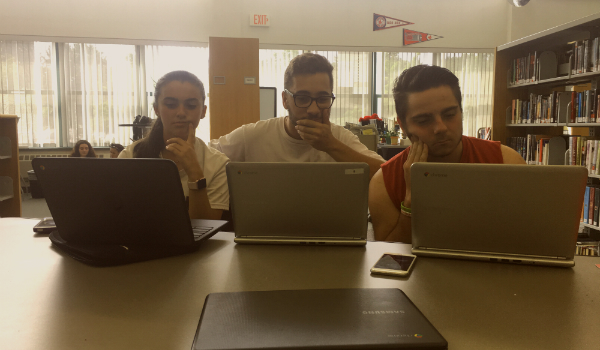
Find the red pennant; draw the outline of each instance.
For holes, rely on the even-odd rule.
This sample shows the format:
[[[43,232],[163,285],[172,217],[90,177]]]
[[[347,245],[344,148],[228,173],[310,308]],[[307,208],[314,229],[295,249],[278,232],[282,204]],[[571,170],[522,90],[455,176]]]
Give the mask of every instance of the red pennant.
[[[443,38],[442,36],[434,35],[427,33],[419,32],[411,30],[405,29],[403,29],[403,45],[409,45],[422,42],[429,41],[441,38]]]

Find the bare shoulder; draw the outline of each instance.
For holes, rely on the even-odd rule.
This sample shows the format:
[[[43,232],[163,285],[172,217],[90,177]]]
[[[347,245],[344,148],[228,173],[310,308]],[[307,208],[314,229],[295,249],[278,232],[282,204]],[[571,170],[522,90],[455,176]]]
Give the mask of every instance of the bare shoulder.
[[[525,160],[522,158],[520,154],[513,149],[507,146],[503,145],[501,145],[501,151],[503,158],[503,163],[506,164],[526,164]]]

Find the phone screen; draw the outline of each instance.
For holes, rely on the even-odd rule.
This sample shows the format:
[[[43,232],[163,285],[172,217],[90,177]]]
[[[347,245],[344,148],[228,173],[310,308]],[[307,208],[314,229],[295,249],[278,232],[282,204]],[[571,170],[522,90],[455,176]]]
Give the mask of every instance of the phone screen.
[[[379,260],[373,267],[374,268],[382,269],[403,271],[407,271],[411,265],[415,257],[413,256],[398,255],[384,254]]]

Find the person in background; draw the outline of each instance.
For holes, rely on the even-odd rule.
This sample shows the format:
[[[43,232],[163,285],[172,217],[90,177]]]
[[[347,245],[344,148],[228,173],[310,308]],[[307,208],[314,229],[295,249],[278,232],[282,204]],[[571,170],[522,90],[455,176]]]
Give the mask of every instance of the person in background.
[[[412,199],[410,175],[410,166],[417,162],[526,164],[524,160],[516,151],[495,141],[489,141],[463,135],[462,98],[458,78],[447,69],[435,66],[419,65],[406,70],[396,79],[393,93],[398,122],[402,130],[412,142],[411,146],[382,165],[380,169],[373,177],[370,183],[369,194],[369,207],[376,240],[395,241],[410,243],[412,239],[411,224],[411,207]]]
[[[284,74],[284,90],[282,94],[283,106],[289,113],[285,118],[274,118],[244,125],[221,137],[210,141],[210,145],[223,153],[233,161],[248,162],[366,162],[370,168],[370,177],[376,172],[384,161],[376,152],[370,151],[351,131],[330,122],[330,111],[335,99],[333,92],[333,66],[325,57],[311,53],[304,53],[292,59]]]
[[[109,153],[110,151],[110,158],[118,158],[119,155],[124,148],[121,144],[111,143]]]
[[[93,148],[89,142],[85,140],[79,140],[75,145],[71,154],[70,153],[70,157],[86,157],[95,158],[97,157]]]
[[[225,166],[230,160],[220,152],[207,146],[204,142],[195,136],[195,131],[206,112],[204,85],[196,76],[186,71],[174,71],[164,75],[156,82],[153,107],[157,118],[148,135],[128,146],[120,153],[119,158],[164,158],[174,161],[180,172],[180,178],[185,195],[189,197],[189,214],[191,219],[221,219],[224,211],[229,209],[229,194],[225,170]],[[160,205],[169,205],[164,203]]]

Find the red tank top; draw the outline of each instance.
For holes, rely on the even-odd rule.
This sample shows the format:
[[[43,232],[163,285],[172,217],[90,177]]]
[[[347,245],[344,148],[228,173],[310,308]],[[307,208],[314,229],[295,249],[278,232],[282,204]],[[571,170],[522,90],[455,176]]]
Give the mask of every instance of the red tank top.
[[[462,135],[462,141],[463,149],[460,163],[503,163],[503,159],[501,151],[501,145],[499,141],[489,141]],[[410,147],[392,158],[381,166],[383,177],[387,192],[397,209],[400,211],[401,203],[404,199],[406,190],[405,186],[403,165],[407,158]]]

